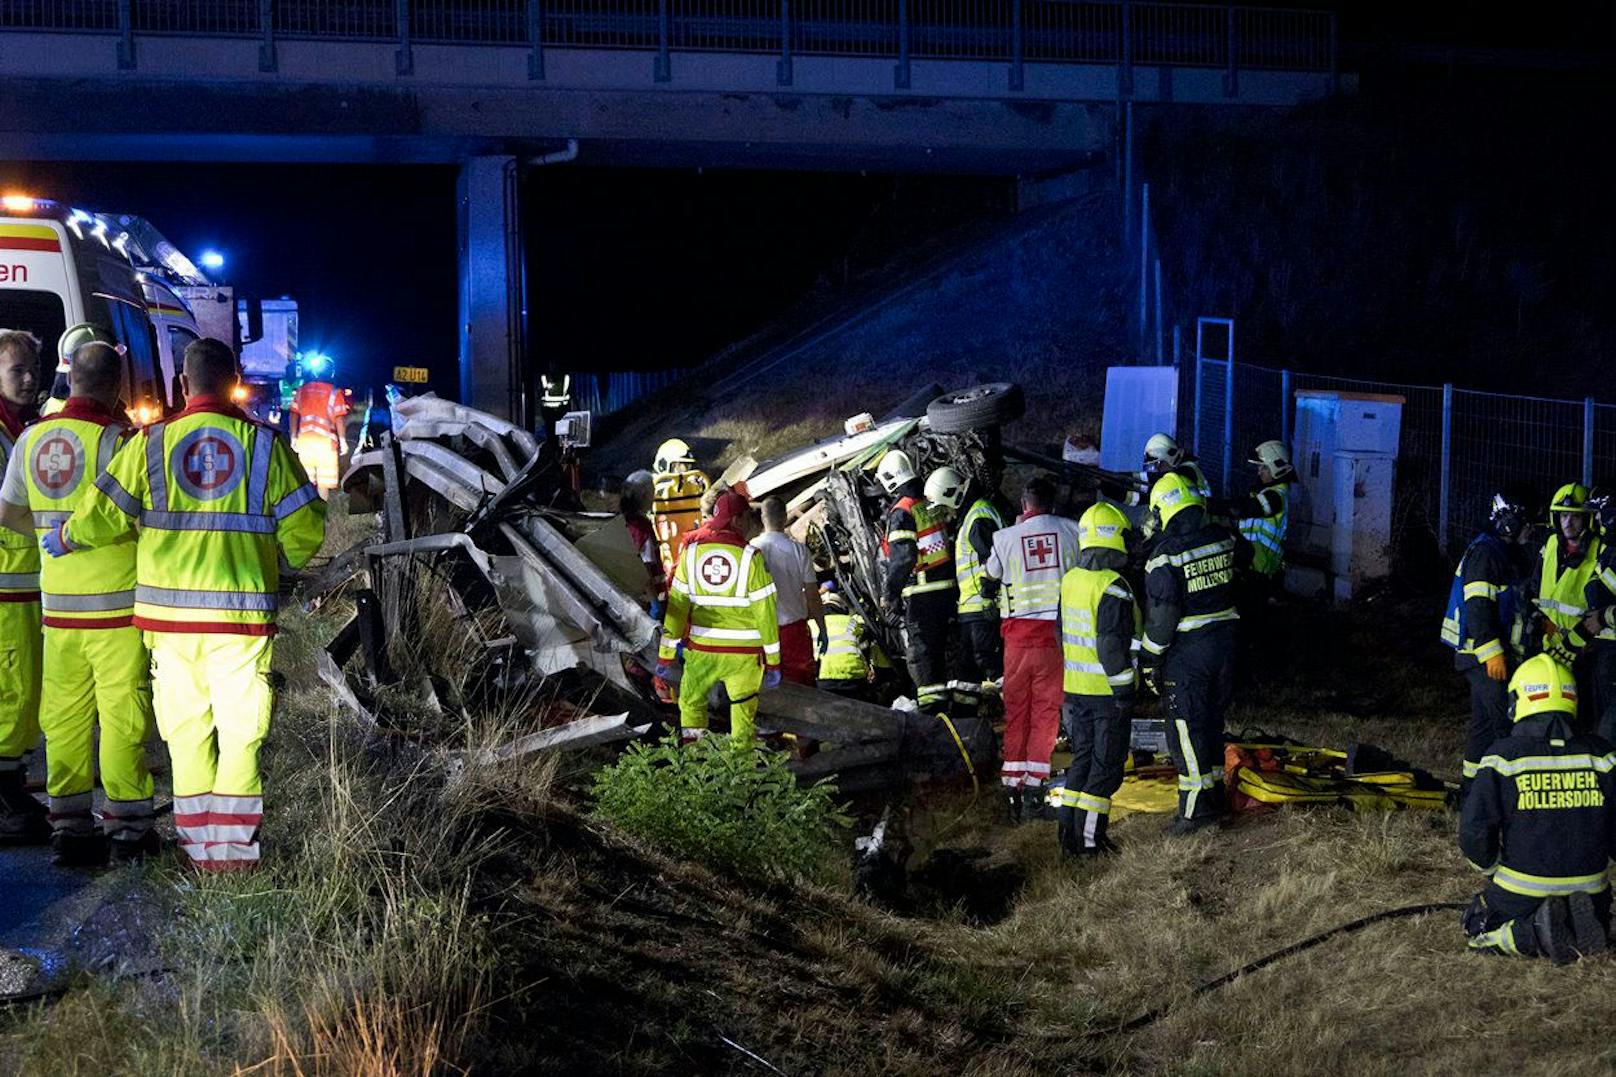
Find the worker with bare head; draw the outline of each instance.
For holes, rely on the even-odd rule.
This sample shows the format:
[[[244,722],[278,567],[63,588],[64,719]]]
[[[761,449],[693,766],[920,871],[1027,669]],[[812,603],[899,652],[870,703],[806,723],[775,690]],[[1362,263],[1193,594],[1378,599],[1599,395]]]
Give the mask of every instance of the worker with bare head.
[[[760,551],[776,587],[776,613],[781,651],[781,671],[784,679],[812,687],[817,679],[815,652],[809,625],[810,618],[817,629],[821,653],[828,639],[817,579],[811,556],[806,546],[786,533],[788,514],[785,501],[776,495],[762,500],[760,507],[762,534],[752,538],[751,545]]]
[[[234,353],[222,342],[208,337],[192,342],[184,352],[182,372],[182,390],[188,403],[200,397],[228,402],[239,380],[239,371]]]
[[[120,398],[122,379],[122,357],[113,346],[100,342],[92,342],[80,346],[75,352],[69,374],[71,396],[95,401],[109,410],[116,408]]]
[[[41,734],[38,723],[41,645],[37,550],[30,520],[22,535],[0,528],[0,844],[36,843],[45,841],[49,833],[44,808],[25,791],[25,755],[35,747]],[[40,343],[31,333],[0,329],[0,467],[8,463],[25,423],[32,418],[39,375]]]

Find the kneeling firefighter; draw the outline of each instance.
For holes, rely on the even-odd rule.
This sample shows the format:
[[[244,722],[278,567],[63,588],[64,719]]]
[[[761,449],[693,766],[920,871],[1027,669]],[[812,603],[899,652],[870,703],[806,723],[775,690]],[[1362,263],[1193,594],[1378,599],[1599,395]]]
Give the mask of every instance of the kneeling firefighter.
[[[1495,742],[1482,759],[1462,809],[1459,845],[1470,864],[1490,880],[1464,913],[1463,924],[1471,950],[1519,956],[1544,956],[1562,964],[1606,949],[1611,901],[1606,869],[1616,850],[1616,753],[1602,738],[1578,736],[1571,727],[1577,713],[1576,686],[1570,670],[1546,654],[1524,661],[1509,684],[1511,734]]]
[[[1122,784],[1131,731],[1131,717],[1137,680],[1131,651],[1141,628],[1141,617],[1133,592],[1121,570],[1127,563],[1130,526],[1124,513],[1115,506],[1101,501],[1088,509],[1079,521],[1079,563],[1062,578],[1059,617],[1063,657],[1063,721],[1073,758],[1062,788],[1058,792],[1058,832],[1062,851],[1069,856],[1115,851],[1107,832],[1112,797]]]

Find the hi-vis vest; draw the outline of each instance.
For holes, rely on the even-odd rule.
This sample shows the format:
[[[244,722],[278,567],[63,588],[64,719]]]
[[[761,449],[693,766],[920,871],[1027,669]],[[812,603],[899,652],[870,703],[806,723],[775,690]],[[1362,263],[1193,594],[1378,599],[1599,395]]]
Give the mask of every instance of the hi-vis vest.
[[[1075,521],[1049,514],[1040,514],[998,531],[994,540],[994,557],[1000,562],[1002,574],[1001,611],[1009,619],[1056,621],[1062,580],[1067,571],[1076,567],[1079,550],[1078,525]]]
[[[1063,665],[1063,692],[1070,694],[1092,696],[1108,696],[1114,694],[1114,688],[1136,685],[1136,674],[1132,666],[1112,677],[1108,677],[1098,655],[1097,619],[1100,602],[1105,595],[1128,602],[1132,608],[1134,617],[1133,638],[1138,639],[1142,627],[1139,609],[1125,580],[1115,571],[1079,568],[1068,571],[1063,578],[1060,592]]]
[[[8,528],[0,528],[0,602],[19,602],[32,603],[40,601],[40,556],[37,542]],[[7,465],[16,448],[8,433],[0,427],[0,469]]]
[[[1599,538],[1592,538],[1588,549],[1577,565],[1562,572],[1559,565],[1559,535],[1555,534],[1548,539],[1543,549],[1542,568],[1538,591],[1538,604],[1543,613],[1561,629],[1570,629],[1585,615],[1585,591],[1596,570],[1600,546]]]
[[[870,667],[861,647],[863,628],[862,619],[848,613],[826,612],[825,621],[828,638],[826,650],[819,660],[817,677],[822,680],[845,681],[863,681],[867,679]],[[817,636],[818,626],[814,623],[811,630]]]
[[[913,581],[904,587],[901,592],[904,597],[923,592],[947,590],[954,586],[953,575],[946,570],[951,558],[945,526],[941,516],[920,499],[906,497],[898,500],[895,509],[909,512],[915,522],[915,531],[890,531],[883,540],[883,552],[890,556],[891,542],[911,540],[916,543],[918,552]]]
[[[711,482],[701,470],[692,469],[687,471],[664,473],[654,476],[652,515],[654,531],[665,575],[671,576],[674,572],[682,535],[696,528],[700,522],[700,501]]]
[[[43,535],[69,519],[74,509],[93,491],[96,477],[104,471],[130,431],[109,413],[103,421],[79,417],[68,418],[59,413],[25,429],[17,448],[36,535]],[[76,551],[62,557],[45,559],[41,565],[42,622],[47,627],[94,629],[126,627],[132,624],[136,579],[136,547],[132,533],[121,540],[99,548]]]
[[[659,652],[662,661],[674,661],[681,639],[691,651],[760,656],[768,668],[778,667],[781,658],[776,619],[776,587],[757,548],[723,541],[700,541],[689,543],[679,557],[670,590]]]
[[[327,438],[334,443],[338,440],[338,427],[350,410],[344,392],[327,382],[307,382],[298,388],[294,397],[293,409],[298,414],[297,433],[298,437],[317,436]]]
[[[1279,511],[1272,515],[1242,519],[1239,523],[1240,534],[1253,546],[1253,569],[1263,575],[1274,575],[1282,566],[1285,538],[1287,534],[1289,483],[1278,483],[1265,488],[1261,493],[1278,495]]]
[[[295,569],[316,553],[324,538],[326,507],[288,445],[269,428],[249,421],[237,408],[195,400],[184,411],[137,434],[115,456],[66,525],[66,538],[72,545],[92,548],[112,544],[140,524],[136,563],[135,625],[147,631],[273,635],[277,610],[281,556]]]
[[[995,506],[988,499],[978,499],[972,503],[960,523],[955,541],[955,576],[958,588],[957,613],[962,614],[977,614],[986,612],[996,606],[987,602],[981,595],[981,581],[985,567],[969,539],[970,533],[978,522],[985,519],[991,521],[995,530],[1004,527],[1004,520]]]
[[[1518,645],[1515,628],[1518,593],[1515,587],[1480,581],[1465,584],[1463,578],[1466,561],[1479,547],[1490,544],[1498,547],[1500,559],[1508,556],[1502,541],[1493,534],[1483,533],[1471,542],[1455,569],[1441,630],[1441,640],[1454,650],[1474,656],[1478,662],[1485,662],[1494,656],[1503,653],[1506,641]],[[1492,599],[1496,603],[1500,638],[1483,642],[1486,650],[1479,650],[1466,614],[1466,602],[1473,597]]]

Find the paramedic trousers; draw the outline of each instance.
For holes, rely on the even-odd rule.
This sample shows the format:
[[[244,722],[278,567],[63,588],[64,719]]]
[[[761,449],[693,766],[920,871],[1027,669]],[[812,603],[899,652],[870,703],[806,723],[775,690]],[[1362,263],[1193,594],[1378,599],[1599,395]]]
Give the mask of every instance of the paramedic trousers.
[[[1513,893],[1490,883],[1472,902],[1463,917],[1469,949],[1511,956],[1534,957],[1549,956],[1540,952],[1531,919],[1538,909],[1542,899]],[[1611,891],[1608,887],[1603,892],[1589,895],[1595,915],[1608,932],[1612,901]]]
[[[755,743],[755,717],[764,671],[762,660],[758,653],[730,653],[702,651],[687,646],[685,651],[684,667],[678,691],[682,739],[689,740],[704,735],[709,726],[708,694],[716,685],[723,684],[728,696],[731,739],[736,747],[751,748]]]
[[[1471,716],[1463,763],[1463,788],[1467,789],[1480,761],[1494,742],[1509,735],[1512,724],[1508,715],[1507,682],[1491,680],[1482,666],[1473,664],[1464,671],[1470,692]]]
[[[40,737],[39,710],[41,683],[42,630],[40,625],[41,607],[37,599],[25,602],[0,601],[0,772],[21,772],[24,768],[24,755],[35,748]]]
[[[1162,695],[1169,750],[1178,773],[1179,819],[1197,819],[1223,815],[1226,803],[1223,786],[1224,716],[1233,696],[1236,641],[1235,622],[1217,622],[1192,631],[1178,633],[1162,658]]]
[[[961,616],[958,622],[958,639],[955,653],[954,676],[952,686],[953,718],[974,718],[978,714],[983,682],[998,681],[1003,672],[1003,647],[998,616],[976,613]]]
[[[1002,752],[1001,781],[1005,787],[1042,787],[1048,782],[1051,770],[1050,761],[1059,730],[1063,692],[1062,654],[1055,633],[1054,622],[1011,618],[1004,621],[1004,677],[1003,698],[1005,721]]]
[[[295,441],[295,452],[312,482],[323,496],[338,485],[339,475],[338,441],[335,437],[318,431],[299,432]]]
[[[255,868],[260,856],[258,834],[264,808],[258,754],[269,727],[273,702],[270,678],[272,643],[270,636],[160,632],[147,632],[144,639],[152,654],[154,704],[158,728],[168,747],[172,766],[175,824],[182,847],[195,867],[209,872]]]
[[[129,626],[102,629],[44,627],[43,684],[40,721],[46,738],[47,788],[50,798],[50,820],[54,830],[76,834],[93,833],[92,798],[95,769],[95,733],[99,723],[99,770],[107,801],[102,823],[106,836],[116,841],[138,842],[153,824],[153,781],[147,766],[145,743],[152,729],[149,656],[139,629]]]
[[[812,687],[816,681],[817,661],[812,637],[807,620],[800,620],[778,626],[778,633],[781,650],[781,671],[783,680]]]
[[[949,709],[950,689],[947,673],[947,650],[956,602],[956,592],[951,588],[915,593],[904,599],[906,664],[915,685],[919,710],[929,714],[939,714]]]
[[[1131,723],[1113,696],[1094,696],[1066,693],[1061,715],[1073,757],[1061,790],[1057,815],[1063,847],[1072,852],[1104,850],[1112,797],[1121,786],[1130,743]]]

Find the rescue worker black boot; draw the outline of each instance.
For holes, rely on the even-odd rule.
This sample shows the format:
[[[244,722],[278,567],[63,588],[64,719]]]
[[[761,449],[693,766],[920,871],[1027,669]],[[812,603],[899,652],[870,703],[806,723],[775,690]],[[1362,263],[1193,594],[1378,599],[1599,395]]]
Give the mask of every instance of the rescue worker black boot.
[[[1598,918],[1589,895],[1585,893],[1575,893],[1567,899],[1575,950],[1583,957],[1605,952],[1608,947],[1608,936],[1604,925]]]
[[[147,830],[137,839],[133,840],[114,838],[109,841],[111,863],[124,864],[142,861],[160,854],[162,850],[161,837],[153,830]]]
[[[1574,947],[1574,932],[1567,900],[1560,897],[1551,897],[1543,899],[1530,921],[1538,955],[1547,957],[1557,965],[1567,965],[1577,960],[1578,955]]]
[[[1007,807],[1007,816],[1011,825],[1020,825],[1023,821],[1023,806],[1022,789],[1018,787],[1007,787],[1002,787],[1003,796]]]
[[[65,867],[93,868],[106,866],[108,857],[108,840],[99,833],[81,834],[59,831],[51,835],[51,843],[54,851],[53,862],[56,866]]]
[[[24,772],[20,769],[0,773],[0,845],[39,845],[49,841],[51,831],[48,821],[48,808],[26,792]]]

